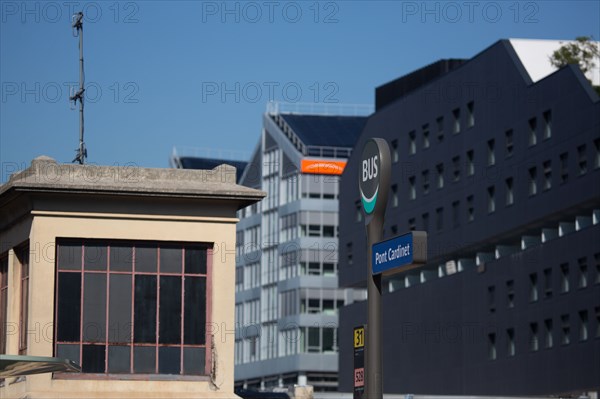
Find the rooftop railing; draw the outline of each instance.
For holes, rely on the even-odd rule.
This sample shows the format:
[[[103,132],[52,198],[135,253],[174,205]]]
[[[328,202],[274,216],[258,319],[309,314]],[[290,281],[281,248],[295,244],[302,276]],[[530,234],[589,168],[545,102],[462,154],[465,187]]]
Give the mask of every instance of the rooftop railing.
[[[374,106],[370,104],[353,104],[331,103],[292,103],[271,101],[267,103],[266,112],[271,115],[280,113],[283,114],[287,113],[292,114],[312,115],[359,116],[368,116],[374,112]]]

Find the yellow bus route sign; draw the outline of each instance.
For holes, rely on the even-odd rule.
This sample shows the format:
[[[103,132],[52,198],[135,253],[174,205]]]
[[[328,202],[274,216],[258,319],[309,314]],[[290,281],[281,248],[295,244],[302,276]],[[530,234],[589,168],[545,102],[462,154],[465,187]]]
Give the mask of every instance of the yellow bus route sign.
[[[354,331],[354,348],[359,348],[364,347],[365,330],[363,325],[359,327],[355,327],[353,331]]]
[[[365,391],[365,361],[364,357],[365,349],[365,325],[361,326],[356,326],[353,330],[354,364],[353,377],[354,384],[353,385],[353,399],[363,399]]]

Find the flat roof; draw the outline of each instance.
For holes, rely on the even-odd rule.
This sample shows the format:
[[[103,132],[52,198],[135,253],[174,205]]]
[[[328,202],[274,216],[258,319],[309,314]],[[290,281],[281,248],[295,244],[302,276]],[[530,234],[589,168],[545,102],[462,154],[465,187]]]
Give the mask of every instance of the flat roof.
[[[307,146],[342,147],[346,147],[353,148],[361,134],[368,117],[346,116],[310,115],[280,113],[280,115],[291,128],[301,141]]]
[[[107,166],[68,164],[60,164],[50,157],[42,156],[33,160],[30,167],[11,176],[8,182],[0,187],[0,201],[11,192],[62,192],[92,194],[132,195],[136,196],[232,200],[248,204],[261,200],[266,194],[261,191],[236,184],[236,168],[229,165],[220,165],[210,170],[200,170],[165,168],[145,168],[134,166]]]

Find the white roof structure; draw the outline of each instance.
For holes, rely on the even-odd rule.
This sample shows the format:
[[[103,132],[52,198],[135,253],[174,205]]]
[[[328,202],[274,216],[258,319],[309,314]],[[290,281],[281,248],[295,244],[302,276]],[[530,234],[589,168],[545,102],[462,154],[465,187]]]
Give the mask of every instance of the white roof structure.
[[[549,40],[527,39],[509,39],[510,42],[531,78],[534,83],[542,79],[556,71],[556,67],[552,66],[549,59],[553,52],[557,50],[562,46],[566,44],[576,42],[568,40]],[[600,57],[595,57],[594,62],[594,67],[585,76],[592,81],[593,85],[600,85]],[[595,45],[600,47],[600,42],[594,40]]]

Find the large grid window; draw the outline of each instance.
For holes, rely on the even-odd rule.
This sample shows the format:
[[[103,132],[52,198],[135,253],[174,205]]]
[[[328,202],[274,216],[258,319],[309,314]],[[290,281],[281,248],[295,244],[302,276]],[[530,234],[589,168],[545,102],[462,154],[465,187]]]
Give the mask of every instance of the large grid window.
[[[133,242],[59,239],[57,243],[56,326],[55,332],[56,356],[79,361],[84,373],[206,375],[210,352],[206,337],[206,325],[209,319],[207,302],[212,251],[206,244],[137,241]]]

